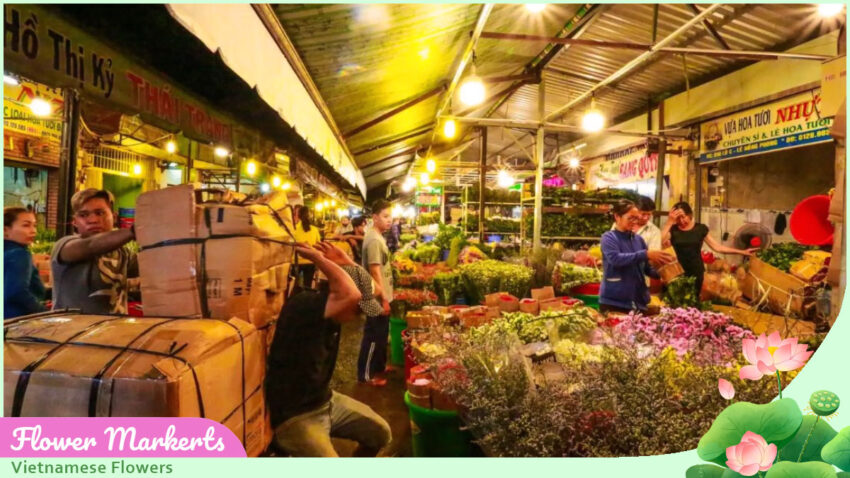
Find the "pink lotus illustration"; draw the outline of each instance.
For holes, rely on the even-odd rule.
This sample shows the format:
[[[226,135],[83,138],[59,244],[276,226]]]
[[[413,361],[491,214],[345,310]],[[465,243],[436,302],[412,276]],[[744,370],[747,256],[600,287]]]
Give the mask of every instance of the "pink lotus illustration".
[[[768,444],[763,437],[748,430],[743,436],[739,444],[727,448],[726,451],[727,460],[726,465],[732,470],[744,476],[753,476],[758,472],[770,469],[777,454],[777,446],[774,444]]]
[[[778,332],[774,332],[767,337],[763,332],[756,340],[746,339],[742,340],[744,358],[751,364],[741,368],[739,375],[741,379],[757,380],[766,375],[775,373],[779,371],[791,371],[802,367],[814,352],[808,350],[808,346],[804,344],[798,344],[797,338],[782,339]]]
[[[724,399],[730,400],[734,397],[735,393],[734,386],[727,380],[720,378],[718,381],[718,388],[721,395]]]

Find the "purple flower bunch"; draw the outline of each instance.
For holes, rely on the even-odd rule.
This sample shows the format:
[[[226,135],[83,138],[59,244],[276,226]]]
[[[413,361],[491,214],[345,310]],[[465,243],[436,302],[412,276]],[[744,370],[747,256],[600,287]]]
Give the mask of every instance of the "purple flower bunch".
[[[743,339],[754,339],[752,332],[734,324],[731,318],[723,314],[709,311],[701,311],[695,308],[664,308],[659,315],[650,317],[637,313],[633,313],[625,317],[613,328],[614,342],[621,347],[635,347],[640,355],[656,355],[671,346],[679,357],[689,354],[697,365],[721,365],[730,366],[741,349]]]

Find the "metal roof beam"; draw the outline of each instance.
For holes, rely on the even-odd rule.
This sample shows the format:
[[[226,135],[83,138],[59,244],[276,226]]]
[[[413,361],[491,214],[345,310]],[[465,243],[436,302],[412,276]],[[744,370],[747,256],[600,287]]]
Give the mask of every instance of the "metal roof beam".
[[[376,165],[381,164],[391,159],[395,158],[409,154],[414,153],[419,149],[419,145],[417,145],[412,147],[382,158],[379,160],[375,161],[363,166],[361,169],[361,171],[372,167]]]
[[[703,23],[705,27],[711,35],[725,51],[731,49],[727,42],[723,38],[710,22],[708,19],[704,19]],[[699,14],[700,10],[698,6],[694,4],[688,4],[688,6],[695,14]]]
[[[408,163],[414,160],[414,158],[410,158],[401,162],[382,168],[379,170],[371,172],[367,174],[364,174],[364,178],[371,177],[378,175],[382,173],[394,169],[392,168],[397,168],[401,166],[405,166]]]
[[[545,121],[554,121],[573,109],[580,104],[590,98],[599,89],[623,78],[632,72],[633,70],[646,62],[656,55],[658,49],[663,48],[688,31],[697,24],[720,8],[721,4],[713,4],[695,16],[656,44],[652,46],[650,50],[643,53],[628,63],[605,79],[571,101],[562,107],[546,116]]]
[[[431,131],[435,124],[433,122],[401,134],[404,135],[378,144],[366,146],[360,150],[353,153],[355,156],[368,153],[404,141],[427,133]]]
[[[380,114],[376,117],[342,134],[347,139],[380,123],[436,95],[441,93],[446,90],[446,85],[443,81],[439,86],[406,101],[400,105]]]

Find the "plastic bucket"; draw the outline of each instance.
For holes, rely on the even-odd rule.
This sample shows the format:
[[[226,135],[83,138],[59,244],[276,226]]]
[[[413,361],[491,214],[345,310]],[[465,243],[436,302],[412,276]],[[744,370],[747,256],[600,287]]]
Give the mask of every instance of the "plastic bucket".
[[[410,400],[409,395],[406,391],[404,399],[409,411],[411,422],[411,434],[413,453],[413,457],[466,457],[472,455],[471,437],[468,433],[461,430],[461,423],[457,413],[453,411],[436,410],[424,408],[414,404]]]
[[[594,295],[598,296],[600,291],[601,283],[593,283],[591,284],[587,284],[575,287],[571,289],[571,295]]]
[[[572,297],[580,300],[584,302],[585,306],[593,308],[599,310],[599,295],[585,295],[577,294]]]
[[[797,205],[791,214],[789,227],[792,235],[798,242],[805,245],[820,246],[833,244],[834,228],[828,219],[830,202],[830,197],[826,195],[817,195],[806,198]]]
[[[450,250],[448,249],[443,249],[442,251],[441,260],[445,262],[446,260],[447,262],[450,252]]]
[[[390,318],[390,360],[393,365],[404,365],[404,344],[402,338],[402,333],[407,327],[407,323],[405,320],[396,318]]]

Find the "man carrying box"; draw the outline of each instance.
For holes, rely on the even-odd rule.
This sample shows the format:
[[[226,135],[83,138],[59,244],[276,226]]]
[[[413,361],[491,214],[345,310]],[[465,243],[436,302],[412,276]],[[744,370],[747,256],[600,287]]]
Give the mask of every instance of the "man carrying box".
[[[328,278],[328,291],[305,290],[290,298],[281,313],[269,355],[266,380],[267,398],[277,445],[294,456],[325,457],[337,456],[330,437],[346,438],[359,442],[357,456],[374,456],[392,440],[390,426],[368,406],[347,396],[332,391],[329,386],[336,363],[341,329],[340,323],[355,319],[360,311],[379,305],[374,300],[372,282],[366,271],[355,264],[345,253],[331,245],[320,242],[315,249],[299,245],[297,252],[312,262]]]
[[[52,251],[51,266],[53,281],[53,309],[76,308],[85,314],[127,314],[128,275],[138,276],[138,265],[136,255],[124,246],[135,238],[133,229],[114,229],[114,197],[109,191],[90,188],[73,194],[71,205],[74,216],[73,221],[77,234],[63,237],[56,242]]]

